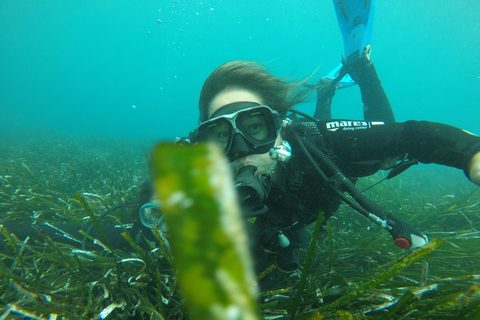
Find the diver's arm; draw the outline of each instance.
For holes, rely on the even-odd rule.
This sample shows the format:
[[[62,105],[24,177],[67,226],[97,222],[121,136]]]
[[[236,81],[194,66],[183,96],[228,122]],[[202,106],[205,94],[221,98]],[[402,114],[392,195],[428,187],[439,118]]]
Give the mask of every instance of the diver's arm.
[[[314,117],[319,120],[327,120],[332,119],[331,110],[332,100],[334,96],[337,89],[336,85],[331,82],[333,81],[323,78],[319,80],[316,86],[317,95],[317,99],[316,108],[314,113]]]
[[[464,170],[467,176],[479,185],[480,158],[478,154],[480,150],[480,138],[459,128],[443,124],[426,121],[409,121],[402,123],[394,123],[382,125],[374,125],[360,126],[361,121],[336,121],[341,125],[335,130],[332,125],[335,121],[325,123],[323,130],[325,138],[330,144],[339,160],[345,159],[345,164],[373,160],[381,160],[387,157],[394,157],[407,153],[410,159],[414,158],[423,163],[435,163],[458,168]]]

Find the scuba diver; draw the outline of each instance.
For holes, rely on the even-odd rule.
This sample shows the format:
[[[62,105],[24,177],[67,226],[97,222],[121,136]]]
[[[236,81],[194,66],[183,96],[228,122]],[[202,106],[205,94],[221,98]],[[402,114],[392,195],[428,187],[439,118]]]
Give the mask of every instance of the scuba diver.
[[[428,243],[428,238],[364,196],[349,179],[369,176],[384,168],[386,160],[401,158],[427,163],[435,163],[462,169],[473,182],[480,185],[480,138],[455,127],[426,121],[409,121],[402,123],[385,123],[381,121],[351,120],[319,120],[291,109],[294,105],[306,101],[309,93],[302,83],[283,80],[272,75],[260,64],[248,61],[234,60],[221,65],[210,74],[202,88],[199,101],[200,125],[182,143],[216,142],[229,158],[235,178],[235,184],[243,206],[245,218],[252,222],[255,238],[253,249],[258,275],[274,264],[278,271],[290,272],[300,267],[299,251],[305,244],[305,227],[316,220],[320,209],[325,213],[325,222],[333,215],[343,200],[360,213],[391,234],[395,244],[402,248],[413,249]],[[271,272],[259,282],[263,290],[274,287],[279,279],[278,272]],[[350,194],[352,198],[346,198],[345,193]]]

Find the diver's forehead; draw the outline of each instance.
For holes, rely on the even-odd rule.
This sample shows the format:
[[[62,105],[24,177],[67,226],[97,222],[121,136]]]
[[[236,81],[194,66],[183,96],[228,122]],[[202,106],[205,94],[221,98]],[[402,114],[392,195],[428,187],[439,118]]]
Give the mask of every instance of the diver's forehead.
[[[237,102],[253,102],[259,105],[264,104],[263,101],[259,95],[249,90],[240,88],[228,88],[218,93],[212,101],[209,106],[208,114],[208,118],[211,118],[214,113],[221,108],[230,104]]]

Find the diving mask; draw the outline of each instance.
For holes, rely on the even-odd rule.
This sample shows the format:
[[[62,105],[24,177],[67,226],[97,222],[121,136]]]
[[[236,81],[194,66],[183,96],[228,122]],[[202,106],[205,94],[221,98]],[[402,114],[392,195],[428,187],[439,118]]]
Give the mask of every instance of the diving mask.
[[[213,141],[219,144],[226,154],[233,160],[249,154],[258,154],[267,153],[274,145],[281,127],[281,120],[278,112],[265,105],[261,105],[253,102],[236,102],[222,107],[215,112],[210,119],[200,124],[196,131],[196,139],[198,142],[203,141]]]

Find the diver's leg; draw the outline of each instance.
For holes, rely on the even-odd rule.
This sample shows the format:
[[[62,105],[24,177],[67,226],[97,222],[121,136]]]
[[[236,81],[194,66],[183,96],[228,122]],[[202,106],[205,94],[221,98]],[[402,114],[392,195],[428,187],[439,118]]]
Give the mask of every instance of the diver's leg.
[[[331,110],[332,100],[337,88],[335,84],[333,84],[331,80],[323,78],[319,80],[316,86],[317,94],[317,102],[314,117],[319,120],[327,120],[332,119]]]
[[[359,86],[361,91],[362,99],[364,106],[364,119],[368,121],[383,121],[387,123],[395,122],[394,114],[387,96],[376,71],[374,64],[370,61],[369,54],[369,48],[367,48],[368,53],[346,65],[347,71]]]

